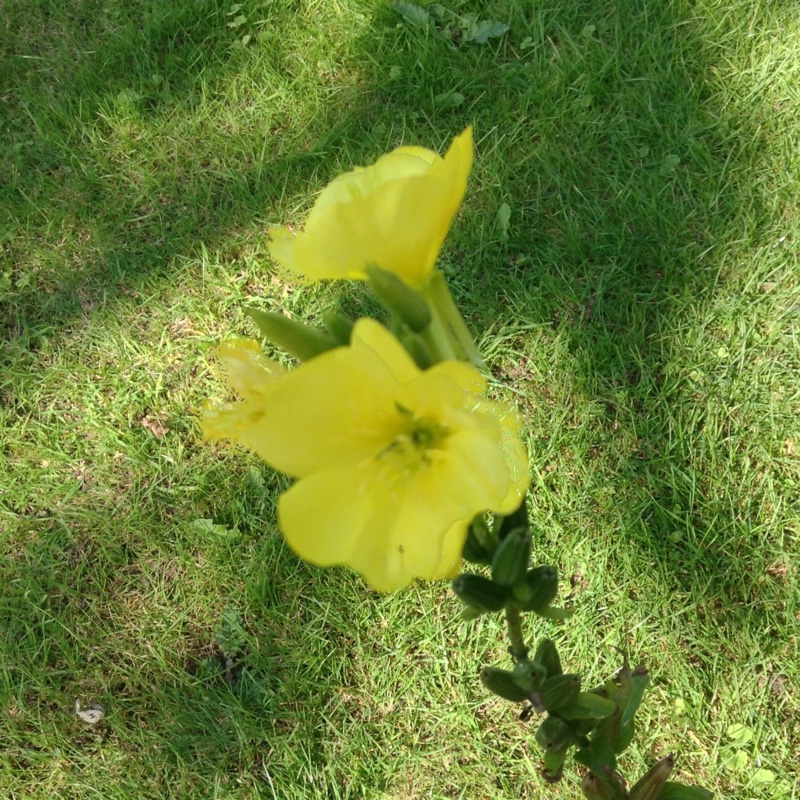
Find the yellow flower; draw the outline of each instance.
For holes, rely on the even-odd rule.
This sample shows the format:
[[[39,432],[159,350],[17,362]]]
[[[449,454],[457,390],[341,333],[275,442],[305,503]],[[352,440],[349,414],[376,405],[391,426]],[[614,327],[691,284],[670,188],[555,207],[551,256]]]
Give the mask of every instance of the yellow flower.
[[[415,578],[430,579],[452,577],[458,570],[467,527],[475,515],[487,510],[506,515],[518,507],[529,483],[526,454],[520,439],[514,409],[482,398],[485,381],[475,369],[458,361],[445,361],[421,372],[396,339],[373,319],[357,321],[349,346],[332,349],[277,378],[251,345],[233,345],[220,354],[229,371],[244,399],[238,404],[204,411],[203,426],[207,439],[232,438],[256,452],[272,466],[298,479],[279,499],[278,520],[287,542],[299,556],[317,565],[346,564],[359,572],[374,589],[386,592],[402,588]]]
[[[202,424],[205,438],[210,441],[226,438],[237,439],[240,431],[247,430],[252,423],[260,418],[262,406],[275,378],[285,373],[283,367],[264,356],[256,341],[241,337],[228,340],[217,349],[217,359],[228,382],[242,399],[234,404],[207,403],[203,410]]]
[[[426,282],[465,190],[472,162],[472,133],[470,127],[455,138],[444,158],[423,147],[401,147],[380,158],[371,166],[357,169],[336,178],[320,194],[307,220],[304,231],[296,236],[288,228],[276,226],[271,231],[270,254],[281,266],[312,281],[327,279],[366,279],[365,268],[371,264],[398,275],[409,285],[420,286]]]

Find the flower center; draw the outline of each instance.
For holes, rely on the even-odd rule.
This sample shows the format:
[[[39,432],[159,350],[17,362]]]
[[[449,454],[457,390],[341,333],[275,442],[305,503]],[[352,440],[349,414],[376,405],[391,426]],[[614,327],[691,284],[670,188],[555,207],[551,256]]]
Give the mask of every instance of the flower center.
[[[381,457],[391,455],[401,462],[403,472],[412,473],[424,465],[430,463],[430,451],[438,449],[449,433],[447,428],[434,420],[423,418],[415,417],[412,411],[397,403],[396,408],[401,418],[401,427],[400,431],[382,453]]]

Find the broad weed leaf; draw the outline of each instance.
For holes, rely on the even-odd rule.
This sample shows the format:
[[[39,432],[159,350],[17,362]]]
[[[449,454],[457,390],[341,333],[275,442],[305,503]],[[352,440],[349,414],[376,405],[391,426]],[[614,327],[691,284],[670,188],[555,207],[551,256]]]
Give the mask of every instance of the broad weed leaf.
[[[394,2],[391,7],[398,12],[409,24],[422,29],[427,28],[430,22],[430,15],[428,11],[414,4],[410,3]]]

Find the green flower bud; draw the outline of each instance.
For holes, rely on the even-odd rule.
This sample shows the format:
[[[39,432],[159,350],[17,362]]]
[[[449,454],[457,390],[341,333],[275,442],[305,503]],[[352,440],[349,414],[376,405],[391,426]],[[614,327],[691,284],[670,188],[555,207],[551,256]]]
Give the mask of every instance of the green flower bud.
[[[575,736],[572,730],[568,724],[557,717],[550,715],[541,724],[535,736],[537,743],[546,751],[556,750],[575,743]]]
[[[528,570],[521,583],[514,586],[514,599],[516,604],[521,610],[539,612],[545,610],[557,594],[558,582],[558,572],[553,566],[541,566],[534,569]]]
[[[322,318],[328,333],[339,345],[348,345],[350,341],[350,337],[354,324],[352,320],[343,314],[333,309],[327,309],[322,312]]]
[[[570,705],[577,697],[580,692],[581,680],[580,676],[576,674],[564,674],[552,677],[546,680],[537,694],[540,703],[544,710],[553,713],[566,706]]]
[[[455,578],[452,583],[453,590],[462,602],[470,608],[480,612],[490,612],[502,610],[511,594],[506,587],[499,586],[483,576],[473,573],[463,573]]]
[[[472,563],[484,565],[490,565],[492,558],[492,554],[484,545],[479,538],[475,531],[476,521],[469,527],[466,540],[462,549],[462,558]],[[481,519],[479,524],[484,524]]]
[[[563,766],[570,748],[572,744],[565,744],[563,747],[545,751],[542,761],[542,777],[549,783],[555,783],[561,780],[563,770]]]
[[[625,679],[626,683],[629,682],[630,688],[627,694],[627,701],[623,707],[622,724],[623,726],[631,722],[642,701],[645,690],[649,683],[649,676],[647,671],[643,666],[639,665],[630,673],[624,670],[627,674]]]
[[[514,667],[513,674],[515,682],[529,694],[539,691],[547,676],[546,670],[540,663],[527,659],[518,662]]]
[[[289,354],[302,361],[307,361],[328,350],[335,348],[339,344],[327,333],[319,329],[289,318],[279,313],[267,312],[249,307],[245,312],[256,324],[265,338]]]
[[[365,270],[371,288],[376,297],[389,312],[399,319],[414,333],[420,333],[426,329],[430,323],[432,318],[430,308],[425,300],[396,274],[382,269],[374,265],[369,265]]]
[[[619,782],[615,780],[605,781],[591,772],[587,772],[583,777],[581,784],[582,792],[586,800],[623,800],[625,795]]]
[[[527,698],[527,693],[519,686],[511,672],[503,669],[492,667],[486,667],[481,670],[480,678],[485,687],[491,692],[496,695],[512,702],[524,702]]]
[[[621,727],[621,710],[619,707],[610,715],[599,720],[592,733],[592,745],[603,745],[609,751],[615,754],[622,752],[619,747]]]
[[[532,543],[529,531],[525,528],[517,528],[504,538],[495,551],[491,564],[492,580],[498,584],[511,587],[525,579],[530,559]]]
[[[609,716],[617,710],[617,705],[612,701],[593,692],[580,692],[569,705],[559,710],[559,716],[566,721],[578,720],[598,720]]]
[[[393,332],[419,368],[425,370],[431,367],[435,362],[430,350],[424,341],[418,336],[407,331],[397,330],[393,330]]]
[[[631,672],[624,667],[617,679],[621,684],[619,692],[626,699],[617,701],[622,707],[619,736],[616,748],[616,753],[622,753],[630,744],[634,735],[635,721],[634,716],[642,701],[644,692],[649,682],[649,677],[645,667],[638,666]]]
[[[674,755],[670,754],[651,767],[649,771],[629,790],[629,800],[659,800],[664,786],[674,767],[675,762]]]
[[[538,645],[533,658],[533,661],[541,665],[545,670],[547,677],[551,677],[561,675],[563,671],[557,649],[555,643],[549,639],[542,639]]]
[[[523,499],[519,507],[513,512],[510,515],[496,518],[493,530],[497,538],[501,541],[512,531],[518,528],[529,528],[526,498]]]

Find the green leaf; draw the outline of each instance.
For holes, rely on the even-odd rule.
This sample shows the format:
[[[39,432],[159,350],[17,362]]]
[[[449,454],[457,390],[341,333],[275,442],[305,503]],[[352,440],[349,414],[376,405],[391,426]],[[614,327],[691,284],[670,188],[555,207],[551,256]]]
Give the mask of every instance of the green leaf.
[[[747,726],[742,724],[732,724],[726,731],[727,736],[735,746],[740,747],[751,741],[753,737],[753,730]]]
[[[667,781],[664,785],[661,792],[658,796],[658,800],[711,800],[713,796],[712,792],[696,785],[688,785],[678,782]]]
[[[116,101],[122,105],[132,105],[138,102],[141,98],[141,94],[132,89],[122,89],[116,96]]]
[[[256,467],[248,467],[246,474],[246,484],[251,488],[257,490],[261,490],[265,487],[266,483],[262,470]]]
[[[247,635],[242,623],[241,614],[234,608],[230,606],[225,608],[214,630],[214,638],[215,642],[222,652],[227,655],[234,655],[243,649],[247,641]]]
[[[774,783],[776,779],[776,774],[771,770],[763,768],[756,770],[751,777],[749,784],[754,787],[759,786],[763,786]]]
[[[381,269],[375,265],[367,265],[366,270],[370,287],[377,300],[392,314],[406,325],[413,332],[420,333],[428,327],[432,318],[430,309],[424,298],[394,273]]]
[[[412,3],[394,2],[391,7],[398,12],[409,24],[422,29],[427,28],[430,22],[430,15],[428,11]]]
[[[216,524],[212,519],[206,518],[201,518],[191,522],[190,525],[194,531],[209,538],[217,540],[232,540],[237,538],[241,533],[235,529],[230,529],[223,525]]]
[[[511,213],[511,207],[507,202],[503,202],[499,208],[496,215],[496,223],[501,235],[504,239],[508,238],[508,232]]]
[[[742,751],[736,751],[723,762],[723,767],[731,771],[740,771],[744,770],[749,762],[749,759],[746,753]]]
[[[463,94],[454,91],[450,91],[438,95],[434,98],[434,102],[437,107],[442,109],[455,108],[463,104],[465,98]]]
[[[462,41],[466,42],[473,41],[478,44],[484,44],[491,38],[502,36],[509,28],[507,24],[496,21],[478,21],[471,24],[465,34]]]
[[[580,692],[572,703],[558,710],[558,715],[566,721],[577,720],[588,720],[601,719],[611,716],[616,711],[617,705],[613,701],[592,692]]]

